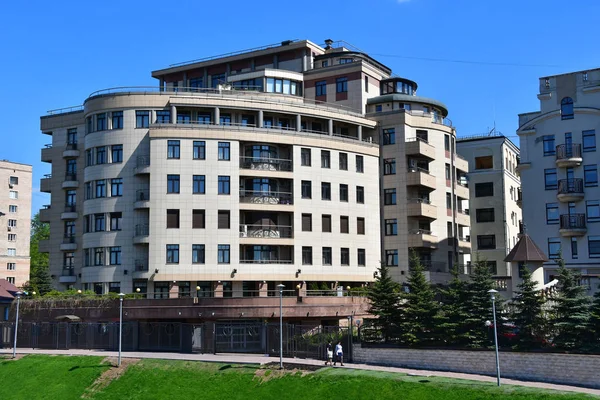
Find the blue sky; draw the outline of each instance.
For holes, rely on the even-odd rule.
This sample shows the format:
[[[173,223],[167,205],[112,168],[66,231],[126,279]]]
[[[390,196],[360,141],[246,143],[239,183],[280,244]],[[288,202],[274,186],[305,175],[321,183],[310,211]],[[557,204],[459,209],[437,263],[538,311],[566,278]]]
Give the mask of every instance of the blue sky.
[[[429,0],[259,1],[246,2],[162,1],[9,1],[3,5],[0,38],[3,56],[0,65],[0,75],[3,79],[0,102],[4,122],[0,128],[0,158],[34,165],[33,212],[49,202],[49,195],[39,193],[39,180],[51,167],[40,161],[40,149],[51,139],[39,132],[39,119],[47,110],[80,104],[95,90],[118,86],[156,85],[149,72],[175,63],[275,43],[288,39],[308,39],[321,45],[325,39],[344,40],[365,51],[393,69],[395,73],[419,82],[419,95],[437,99],[445,103],[459,136],[482,133],[494,126],[505,135],[514,135],[517,127],[517,114],[538,109],[538,78],[546,75],[600,67],[595,16],[600,14],[600,2],[540,0]]]

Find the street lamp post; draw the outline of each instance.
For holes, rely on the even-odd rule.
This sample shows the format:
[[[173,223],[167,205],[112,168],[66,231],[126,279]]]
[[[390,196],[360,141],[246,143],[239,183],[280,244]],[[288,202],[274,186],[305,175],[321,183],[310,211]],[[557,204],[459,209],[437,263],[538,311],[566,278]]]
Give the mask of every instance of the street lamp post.
[[[494,337],[495,343],[496,369],[497,373],[497,386],[501,385],[499,358],[498,342],[497,329],[496,312],[495,301],[495,297],[498,292],[497,290],[492,289],[487,292],[491,295],[493,314]]]
[[[13,359],[16,358],[17,338],[18,332],[19,314],[20,300],[21,296],[23,293],[19,291],[15,293],[17,298],[16,314],[15,323],[14,338],[13,355]]]
[[[283,333],[283,329],[282,308],[282,299],[283,289],[286,285],[280,284],[276,286],[279,288],[280,306],[280,322],[279,326],[280,340],[280,369],[283,369],[283,358],[282,354],[283,350],[283,345],[282,341],[283,337],[282,331]]]
[[[120,368],[121,364],[122,341],[122,333],[123,311],[123,301],[125,294],[123,293],[119,293],[120,306],[119,311],[120,309],[119,318],[119,336],[118,357],[118,365]]]

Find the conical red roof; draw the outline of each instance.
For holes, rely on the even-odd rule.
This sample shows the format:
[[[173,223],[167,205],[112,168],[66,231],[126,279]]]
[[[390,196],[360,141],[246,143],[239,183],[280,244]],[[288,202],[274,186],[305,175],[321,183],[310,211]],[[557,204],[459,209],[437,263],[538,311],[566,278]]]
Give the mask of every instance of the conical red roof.
[[[523,234],[517,243],[513,248],[509,254],[505,257],[504,262],[545,262],[549,260],[545,254],[535,243],[528,234]]]

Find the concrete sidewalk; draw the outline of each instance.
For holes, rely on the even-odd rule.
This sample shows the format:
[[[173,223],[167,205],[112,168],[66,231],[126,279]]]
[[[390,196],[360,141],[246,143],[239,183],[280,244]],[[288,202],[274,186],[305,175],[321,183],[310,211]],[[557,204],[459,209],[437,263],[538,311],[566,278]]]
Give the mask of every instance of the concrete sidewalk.
[[[198,354],[176,353],[128,352],[123,352],[121,357],[126,358],[155,359],[180,360],[227,363],[248,364],[257,364],[278,363],[280,358],[274,357],[262,356],[254,354]],[[400,373],[426,377],[431,376],[495,383],[497,378],[482,375],[437,371],[412,369],[361,364],[345,363],[343,368]],[[580,387],[547,383],[515,380],[511,379],[502,379],[502,385],[515,385],[527,387],[588,394],[600,396],[600,390]],[[119,353],[112,351],[98,351],[74,349],[70,350],[51,350],[17,349],[17,354],[77,355],[87,355],[109,357],[117,357]],[[323,366],[323,361],[311,359],[284,358],[283,362],[287,364],[310,365]],[[12,349],[0,349],[0,355],[12,355]]]

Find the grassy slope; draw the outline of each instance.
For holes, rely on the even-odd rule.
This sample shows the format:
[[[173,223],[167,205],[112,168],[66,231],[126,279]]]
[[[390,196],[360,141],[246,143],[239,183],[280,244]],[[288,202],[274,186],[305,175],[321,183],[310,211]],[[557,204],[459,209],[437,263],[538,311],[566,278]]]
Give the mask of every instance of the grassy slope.
[[[59,399],[63,400],[74,399],[79,399],[87,387],[91,385],[109,366],[99,364],[103,358],[82,356],[78,357],[57,357],[37,355],[25,357],[17,361],[0,359],[0,399]]]

